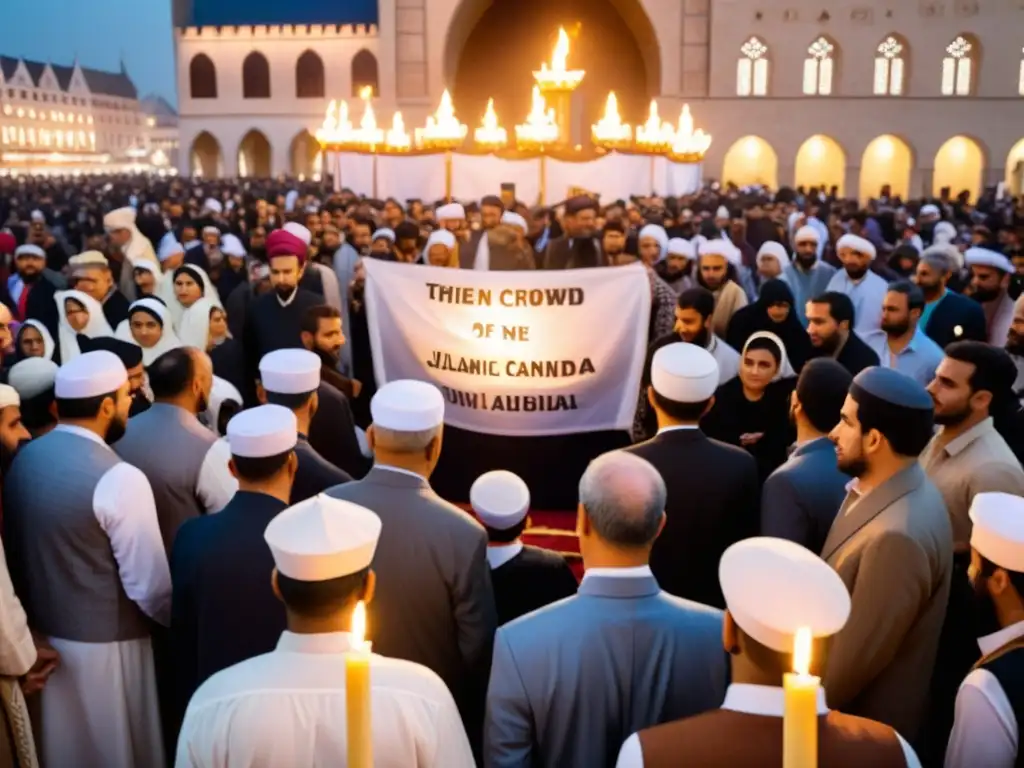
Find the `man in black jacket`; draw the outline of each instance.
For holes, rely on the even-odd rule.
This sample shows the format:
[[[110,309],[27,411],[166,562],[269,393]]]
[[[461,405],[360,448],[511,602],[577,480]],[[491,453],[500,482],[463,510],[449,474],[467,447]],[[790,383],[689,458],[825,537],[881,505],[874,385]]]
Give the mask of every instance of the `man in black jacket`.
[[[55,339],[57,337],[59,320],[58,311],[54,298],[56,292],[65,288],[63,276],[46,268],[46,252],[38,245],[26,244],[18,247],[15,252],[14,265],[15,272],[0,289],[0,298],[9,307],[15,320],[22,322],[28,319],[34,319],[43,323]]]
[[[855,320],[855,311],[852,301],[846,294],[830,291],[808,302],[806,306],[806,314],[808,321],[808,332],[813,349],[813,357],[831,357],[845,367],[853,377],[865,368],[880,365],[879,356],[852,331]]]
[[[987,342],[988,337],[984,312],[979,303],[948,288],[948,284],[959,263],[959,255],[955,246],[947,244],[932,245],[924,251],[917,265],[913,280],[922,290],[925,295],[926,305],[920,321],[920,326],[930,338],[943,348],[954,341],[969,340]]]
[[[651,463],[660,473],[667,487],[666,523],[651,552],[650,566],[660,586],[671,594],[723,609],[724,602],[718,578],[718,563],[725,550],[735,542],[756,534],[759,523],[759,483],[755,459],[742,449],[710,439],[700,429],[699,420],[712,406],[719,379],[718,365],[710,352],[696,345],[679,342],[662,347],[654,354],[647,396],[658,420],[658,432],[652,439],[626,449]]]

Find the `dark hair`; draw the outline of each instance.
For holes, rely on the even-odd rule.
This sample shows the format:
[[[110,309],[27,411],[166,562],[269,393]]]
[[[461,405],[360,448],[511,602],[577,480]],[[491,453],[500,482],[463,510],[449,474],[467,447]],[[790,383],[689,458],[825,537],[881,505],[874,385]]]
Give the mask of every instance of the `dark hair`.
[[[481,207],[485,206],[496,207],[504,211],[505,209],[504,203],[500,197],[493,195],[486,195],[481,199],[480,204]]]
[[[330,305],[324,304],[309,307],[303,314],[300,323],[300,331],[315,334],[319,329],[319,321],[322,319],[328,319],[341,318],[341,314],[338,309]]]
[[[1024,599],[1024,573],[1014,571],[994,563],[981,555],[981,566],[979,575],[983,578],[990,578],[997,569],[1001,568],[1007,573],[1010,583],[1020,596]]]
[[[55,398],[58,419],[91,419],[96,417],[103,402],[108,398],[116,401],[117,392],[113,391],[108,393],[88,398]]]
[[[602,234],[609,232],[614,232],[622,234],[626,233],[625,227],[621,221],[616,220],[612,220],[606,222],[602,230]]]
[[[801,372],[797,382],[796,395],[802,409],[813,427],[819,432],[828,433],[840,420],[841,410],[853,379],[848,370],[832,358],[819,358],[807,362]]]
[[[419,238],[419,229],[417,225],[411,221],[405,220],[396,226],[394,230],[396,240],[404,240],[411,239],[415,240]]]
[[[526,527],[527,521],[526,517],[519,523],[507,529],[495,529],[484,525],[489,541],[496,544],[505,544],[513,542],[522,534]]]
[[[326,618],[342,610],[350,603],[355,601],[365,591],[369,572],[369,567],[355,573],[332,579],[321,581],[301,581],[286,576],[278,571],[277,576],[277,584],[283,601],[289,610],[298,615],[311,618]]]
[[[934,425],[932,409],[912,408],[894,404],[872,394],[853,381],[849,393],[858,406],[857,417],[863,435],[874,429],[881,433],[889,443],[895,453],[904,457],[918,457],[930,441],[933,435]]]
[[[889,283],[887,290],[905,295],[907,299],[909,310],[923,310],[926,302],[924,295],[920,287],[908,280],[898,280],[893,282]]]
[[[768,350],[775,360],[776,365],[780,365],[782,360],[783,350],[777,342],[767,337],[761,336],[748,341],[743,350],[744,353],[755,350]]]
[[[289,451],[268,457],[244,457],[232,455],[236,470],[243,479],[254,482],[268,480],[284,468],[293,451]]]
[[[199,287],[202,295],[205,295],[205,282],[201,274],[193,265],[188,264],[184,264],[174,270],[172,281],[176,281],[177,277],[183,274],[187,274]]]
[[[242,404],[233,399],[227,399],[222,402],[217,415],[217,424],[215,425],[218,434],[222,436],[226,435],[227,429],[227,425],[233,417],[243,410]]]
[[[156,321],[162,329],[164,326],[164,320],[157,312],[143,305],[141,306],[137,306],[129,311],[129,324],[133,315],[140,312],[148,315]]]
[[[293,411],[306,405],[316,390],[304,393],[288,394],[266,391],[266,399],[268,404],[279,405]]]
[[[677,307],[680,309],[692,309],[698,312],[705,320],[714,313],[714,296],[712,292],[705,288],[701,287],[693,287],[681,292],[677,300]]]
[[[828,304],[831,318],[838,323],[848,322],[852,331],[855,321],[855,310],[851,298],[845,294],[835,291],[829,291],[811,299],[810,303],[817,304]]]
[[[354,226],[358,225],[363,226],[367,226],[372,232],[374,229],[374,225],[371,219],[365,216],[359,215],[350,216],[350,225]]]
[[[652,389],[655,404],[671,418],[677,421],[692,422],[698,421],[703,414],[709,403],[710,399],[694,403],[685,403],[669,399]]]
[[[53,386],[33,397],[21,400],[21,415],[23,424],[31,431],[40,429],[57,422],[49,408],[55,401]],[[76,401],[64,401],[68,402],[78,402]]]
[[[182,394],[191,383],[195,375],[195,365],[194,354],[188,347],[181,347],[167,351],[155,359],[146,370],[148,375],[150,386],[155,399],[171,398]]]
[[[945,355],[950,359],[970,364],[976,367],[968,381],[972,392],[985,391],[992,393],[994,399],[1003,398],[1011,393],[1016,379],[1016,367],[1006,350],[979,341],[964,340],[949,344],[944,350]]]

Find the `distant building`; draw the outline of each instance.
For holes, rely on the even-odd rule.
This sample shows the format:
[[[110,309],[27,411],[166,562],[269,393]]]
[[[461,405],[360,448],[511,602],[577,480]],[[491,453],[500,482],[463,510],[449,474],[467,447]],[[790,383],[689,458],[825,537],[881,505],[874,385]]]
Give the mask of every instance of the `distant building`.
[[[582,38],[609,40],[630,46],[630,57],[591,56],[583,86],[599,90],[617,78],[621,94],[641,103],[656,97],[664,117],[677,115],[683,103],[690,103],[696,123],[715,138],[705,161],[705,176],[745,184],[836,186],[845,196],[875,196],[886,182],[901,196],[935,195],[944,187],[978,194],[984,186],[1005,182],[1014,193],[1024,189],[1024,2],[867,0],[778,3],[771,0],[537,0],[309,0],[289,4],[264,0],[173,0],[182,147],[181,170],[233,176],[311,172],[318,156],[311,134],[321,123],[330,98],[353,98],[364,84],[374,87],[379,121],[401,109],[407,126],[421,125],[446,87],[452,88],[462,121],[474,126],[480,118],[479,98],[468,108],[465,93],[520,82],[528,95],[531,70],[549,53],[552,31],[535,17],[582,19]],[[529,103],[523,98],[513,106],[498,106],[506,128],[524,116]],[[610,9],[601,24],[583,19],[597,7]]]
[[[179,160],[179,117],[174,108],[162,97],[152,94],[140,100],[140,109],[144,116],[145,133],[144,137],[146,156],[154,167],[177,168]]]
[[[145,123],[134,84],[123,67],[118,73],[81,67],[78,63],[68,66],[0,56],[0,168],[9,171],[72,170],[112,168],[131,161],[132,155],[145,148]]]

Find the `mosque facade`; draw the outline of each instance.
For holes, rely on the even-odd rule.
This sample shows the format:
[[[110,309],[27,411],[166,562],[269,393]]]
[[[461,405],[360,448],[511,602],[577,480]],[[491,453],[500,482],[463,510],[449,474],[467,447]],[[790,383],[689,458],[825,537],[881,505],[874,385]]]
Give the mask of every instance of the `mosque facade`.
[[[627,118],[639,123],[643,106],[653,97],[666,117],[688,102],[698,126],[714,136],[704,167],[704,176],[744,184],[837,186],[844,195],[867,198],[889,183],[893,193],[911,197],[936,194],[943,188],[977,194],[985,187],[1004,183],[1011,192],[1024,192],[1024,0],[592,0],[579,27],[580,57],[592,105],[613,88],[633,107]],[[494,89],[502,120],[509,128],[527,112],[530,71],[543,60],[558,24],[576,24],[581,5],[565,0],[313,0],[293,4],[254,0],[176,0],[174,7],[180,123],[180,171],[212,175],[314,174],[319,166],[314,134],[331,99],[353,99],[369,85],[379,116],[401,109],[407,126],[420,125],[449,87],[462,121],[477,125],[488,89]]]

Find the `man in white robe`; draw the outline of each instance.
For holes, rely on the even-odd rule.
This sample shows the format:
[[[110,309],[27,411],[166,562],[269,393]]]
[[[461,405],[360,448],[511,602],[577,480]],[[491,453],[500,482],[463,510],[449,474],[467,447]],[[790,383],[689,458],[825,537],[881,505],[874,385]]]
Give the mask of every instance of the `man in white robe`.
[[[108,446],[124,433],[131,403],[127,373],[120,359],[108,350],[84,353],[59,369],[54,386],[59,424],[53,431],[23,446],[5,479],[5,528],[12,580],[26,610],[30,627],[53,646],[62,661],[42,691],[40,740],[42,764],[50,766],[92,766],[114,768],[162,765],[164,760],[150,631],[150,619],[166,625],[170,607],[170,579],[151,488],[142,472],[121,460]]]

